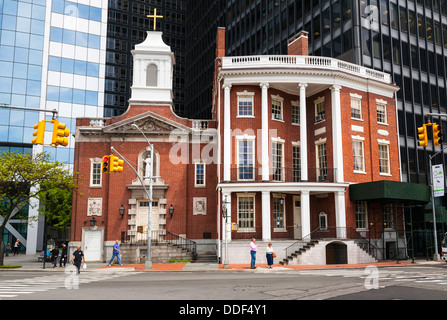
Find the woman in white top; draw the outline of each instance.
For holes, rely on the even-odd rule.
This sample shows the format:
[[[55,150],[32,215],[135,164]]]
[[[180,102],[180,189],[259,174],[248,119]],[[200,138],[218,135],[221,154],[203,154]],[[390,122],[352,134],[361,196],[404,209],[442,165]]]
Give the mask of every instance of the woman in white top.
[[[269,269],[272,268],[273,262],[273,250],[272,245],[273,244],[269,243],[267,248],[266,251],[266,255],[268,267]]]

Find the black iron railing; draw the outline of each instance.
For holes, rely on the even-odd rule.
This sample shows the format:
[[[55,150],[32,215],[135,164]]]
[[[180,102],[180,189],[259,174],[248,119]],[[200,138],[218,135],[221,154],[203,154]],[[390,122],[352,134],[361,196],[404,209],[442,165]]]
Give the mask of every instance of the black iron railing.
[[[231,169],[231,182],[259,182],[263,181],[262,171],[262,167],[257,167],[246,165]],[[269,182],[302,182],[302,174],[300,169],[296,167],[278,167],[278,168],[269,168]],[[308,177],[307,182],[313,182],[330,183],[335,182],[336,174],[336,169],[332,168],[308,168]]]
[[[163,243],[169,243],[187,251],[191,253],[194,261],[197,257],[197,243],[184,237],[174,233],[167,230],[156,230],[152,232],[152,241],[154,244]]]

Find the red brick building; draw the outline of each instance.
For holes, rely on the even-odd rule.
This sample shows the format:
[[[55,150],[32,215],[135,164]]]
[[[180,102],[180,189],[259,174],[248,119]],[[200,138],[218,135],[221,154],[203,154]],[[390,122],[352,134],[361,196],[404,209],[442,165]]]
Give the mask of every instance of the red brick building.
[[[91,246],[97,246],[88,259],[105,261],[116,238],[128,244],[144,244],[147,235],[138,232],[147,226],[147,197],[135,172],[125,164],[123,174],[101,174],[101,160],[113,147],[134,167],[141,177],[148,175],[145,159],[149,157],[148,142],[134,124],[141,129],[155,148],[154,165],[154,186],[152,224],[153,238],[175,233],[198,243],[198,253],[213,251],[222,261],[226,259],[222,244],[228,240],[229,263],[249,263],[248,239],[257,238],[266,243],[273,242],[279,259],[287,258],[291,249],[313,239],[333,239],[313,251],[312,257],[288,263],[327,263],[331,256],[325,246],[335,243],[344,247],[347,263],[372,260],[370,256],[358,252],[354,242],[360,237],[367,238],[372,221],[381,221],[381,232],[376,241],[385,242],[385,230],[392,231],[402,225],[402,218],[395,215],[397,209],[394,205],[351,200],[349,189],[354,185],[382,181],[400,182],[399,147],[395,95],[398,89],[387,74],[331,58],[307,56],[307,33],[303,32],[289,42],[289,56],[265,56],[225,57],[225,29],[219,29],[218,33],[213,98],[214,119],[205,121],[178,118],[172,111],[172,80],[173,54],[163,42],[159,32],[148,32],[148,39],[134,50],[134,80],[129,110],[121,117],[104,119],[77,119],[75,171],[80,172],[85,179],[74,197],[72,229],[72,245],[82,244],[88,256]],[[142,247],[132,248],[134,256],[141,257]],[[94,215],[97,225],[91,228],[89,222]],[[125,209],[122,217],[120,207]]]

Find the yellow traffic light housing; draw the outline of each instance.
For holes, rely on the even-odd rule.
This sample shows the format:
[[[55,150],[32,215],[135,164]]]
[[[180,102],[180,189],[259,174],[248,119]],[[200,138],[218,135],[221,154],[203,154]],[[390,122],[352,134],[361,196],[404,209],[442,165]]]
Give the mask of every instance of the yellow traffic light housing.
[[[35,125],[34,124],[34,129],[38,130],[34,132],[32,136],[37,137],[32,140],[32,144],[36,144],[43,145],[44,141],[44,137],[46,124],[45,121],[42,121]]]
[[[433,132],[433,140],[434,146],[439,146],[443,143],[442,136],[442,131],[441,133],[442,128],[441,126],[435,123],[434,122],[432,126]]]
[[[419,146],[424,147],[428,147],[428,139],[427,130],[427,126],[425,123],[423,126],[418,128],[418,134]]]
[[[54,120],[50,122],[54,123],[53,124],[53,129],[52,144],[54,147],[58,147],[60,145],[64,146],[68,146],[69,141],[68,137],[70,133],[70,129],[66,129],[66,125],[62,123],[61,124],[58,120]]]
[[[104,156],[102,160],[102,173],[106,173],[109,172],[110,168],[110,160],[111,156]]]
[[[123,169],[124,161],[118,157],[111,155],[110,158],[110,172],[118,173],[122,173],[123,171]]]

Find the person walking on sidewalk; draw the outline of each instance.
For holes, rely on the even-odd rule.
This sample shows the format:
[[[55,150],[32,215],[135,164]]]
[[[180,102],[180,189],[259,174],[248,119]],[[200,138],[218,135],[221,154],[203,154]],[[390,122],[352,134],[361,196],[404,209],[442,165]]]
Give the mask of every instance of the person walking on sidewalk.
[[[14,245],[14,247],[13,256],[18,255],[19,255],[20,243],[20,241],[21,240],[17,239]]]
[[[57,246],[58,245],[56,245],[51,252],[51,259],[53,266],[53,268],[55,268],[57,264],[57,260],[59,255],[59,250]]]
[[[120,241],[116,240],[114,245],[113,246],[113,252],[112,257],[109,262],[108,265],[109,266],[111,266],[111,264],[113,261],[115,257],[117,257],[118,263],[121,267],[122,264],[121,263],[120,255],[119,242]]]
[[[62,249],[60,263],[60,267],[62,267],[62,262],[64,267],[66,266],[67,259],[67,255],[68,253],[67,251],[68,249],[65,243],[62,243]]]
[[[81,273],[80,272],[81,262],[85,263],[85,258],[80,246],[77,246],[77,250],[73,252],[70,262],[73,262],[77,269],[77,274]]]
[[[256,258],[257,246],[255,242],[256,240],[257,239],[253,238],[251,243],[250,244],[251,263],[251,269],[255,269]]]

